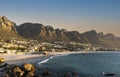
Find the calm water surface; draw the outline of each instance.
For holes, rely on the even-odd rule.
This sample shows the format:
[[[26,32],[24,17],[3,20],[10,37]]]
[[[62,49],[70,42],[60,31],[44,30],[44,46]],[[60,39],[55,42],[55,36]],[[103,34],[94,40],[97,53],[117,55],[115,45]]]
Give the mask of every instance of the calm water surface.
[[[99,52],[95,53],[97,52],[91,52],[93,53],[89,53],[83,54],[84,53],[78,54],[73,54],[65,56],[58,56],[50,58],[41,62],[38,62],[38,66],[41,68],[47,68],[53,70],[57,72],[72,72],[70,71],[78,72],[81,76],[88,77],[101,77],[103,76],[102,72],[111,73],[115,73],[120,74],[120,52]]]
[[[57,73],[72,72],[77,72],[80,76],[81,77],[103,77],[103,76],[102,72],[109,73],[115,73],[120,75],[120,52],[112,51],[114,52],[94,52],[83,54],[85,53],[75,54],[74,54],[59,56],[44,57],[38,58],[30,59],[19,61],[14,61],[13,63],[19,64],[26,63],[34,63],[37,67],[38,70],[41,71],[46,68],[51,70]]]

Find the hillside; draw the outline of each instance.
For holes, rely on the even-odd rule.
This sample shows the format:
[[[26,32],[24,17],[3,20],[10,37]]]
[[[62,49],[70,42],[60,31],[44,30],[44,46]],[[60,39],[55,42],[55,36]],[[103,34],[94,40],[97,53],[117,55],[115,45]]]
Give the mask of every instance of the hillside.
[[[16,29],[17,25],[13,22],[8,19],[7,17],[3,16],[4,17],[0,17],[0,36],[3,37],[19,37]]]
[[[0,36],[3,37],[7,37],[5,38],[12,37],[22,37],[26,39],[34,39],[40,41],[52,42],[53,41],[61,41],[68,42],[70,41],[82,43],[88,43],[94,45],[102,45],[110,47],[120,48],[120,37],[117,37],[113,34],[112,33],[104,34],[101,32],[102,33],[98,33],[94,30],[89,31],[82,33],[77,32],[79,31],[68,31],[65,29],[55,29],[51,26],[46,26],[42,24],[36,23],[24,23],[18,26],[13,22],[9,20],[9,19],[4,16],[2,17],[0,17]]]

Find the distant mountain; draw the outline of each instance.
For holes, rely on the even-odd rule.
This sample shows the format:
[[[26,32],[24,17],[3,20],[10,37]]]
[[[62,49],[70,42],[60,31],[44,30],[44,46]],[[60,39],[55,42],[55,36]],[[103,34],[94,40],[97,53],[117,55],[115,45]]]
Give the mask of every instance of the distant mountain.
[[[25,24],[21,24],[21,25],[17,27],[17,32],[18,30],[19,35],[25,38],[32,39],[36,39],[42,41],[47,41],[62,40],[69,40],[67,36],[66,35],[64,30],[54,29],[53,27],[49,26],[43,26],[45,25],[34,23],[36,24],[30,23],[23,23]]]
[[[8,19],[4,16],[2,17],[0,17],[0,36],[9,37],[22,37],[28,39],[35,39],[39,41],[62,41],[66,42],[71,41],[83,43],[87,43],[95,45],[102,45],[111,47],[115,47],[120,48],[120,37],[117,37],[113,34],[112,33],[104,34],[101,32],[102,33],[98,33],[94,30],[89,31],[82,33],[77,32],[79,31],[68,31],[65,29],[55,29],[51,26],[44,26],[43,24],[33,23],[25,23],[18,26],[13,22]]]
[[[65,29],[60,29],[62,30],[58,29],[54,29],[53,27],[49,26],[45,26],[41,24],[39,24],[33,23],[35,24],[31,23],[23,23],[25,24],[21,24],[21,25],[17,27],[17,32],[18,30],[19,35],[25,38],[32,39],[36,39],[42,41],[55,41],[59,40],[64,41],[70,41],[85,42],[80,38],[83,38],[79,35],[81,34],[77,31],[68,31]]]
[[[49,26],[44,26],[43,24],[29,23],[24,23],[17,27],[17,32],[18,30],[19,35],[25,38],[32,39],[36,39],[40,41],[55,41],[59,40],[64,41],[72,41],[84,43],[89,43],[95,45],[102,45],[107,46],[116,47],[120,48],[120,38],[118,37],[114,37],[116,36],[110,33],[104,35],[103,33],[98,33],[94,30],[88,31],[84,33],[80,33],[77,31],[68,31],[65,29],[54,29],[53,27]]]
[[[97,32],[94,30],[90,30],[92,31],[88,31],[86,32],[81,34],[83,38],[84,37],[85,37],[87,41],[88,42],[92,44],[101,44],[101,40],[100,42]]]
[[[103,44],[108,46],[120,48],[120,37],[116,37],[115,35],[111,33],[105,34],[100,35],[100,33],[97,35],[99,35],[99,39],[102,43]]]

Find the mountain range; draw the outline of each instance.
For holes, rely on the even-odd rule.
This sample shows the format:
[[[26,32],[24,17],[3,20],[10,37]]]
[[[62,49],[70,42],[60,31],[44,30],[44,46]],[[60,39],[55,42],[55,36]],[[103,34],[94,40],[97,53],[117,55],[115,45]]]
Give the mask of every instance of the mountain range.
[[[43,24],[35,23],[24,23],[20,25],[17,25],[6,17],[5,16],[1,17],[0,15],[0,36],[3,37],[7,37],[5,38],[12,37],[10,38],[15,37],[16,37],[28,39],[34,39],[40,41],[52,42],[53,41],[61,41],[68,42],[70,41],[84,43],[89,43],[95,45],[102,45],[111,47],[120,48],[120,37],[116,37],[115,35],[111,33],[105,34],[102,33],[104,32],[98,33],[94,30],[89,31],[82,33],[77,32],[79,31],[68,31],[65,29],[55,29],[51,26],[44,26]]]

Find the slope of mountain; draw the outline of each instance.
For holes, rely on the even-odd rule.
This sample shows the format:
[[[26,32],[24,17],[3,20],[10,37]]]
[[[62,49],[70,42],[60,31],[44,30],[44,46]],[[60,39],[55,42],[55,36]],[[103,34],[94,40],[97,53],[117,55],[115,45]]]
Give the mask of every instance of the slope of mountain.
[[[15,23],[9,20],[7,17],[3,16],[4,17],[0,17],[0,29],[3,30],[11,32],[16,32],[17,34],[16,27],[17,27]]]
[[[17,32],[18,30],[19,35],[25,38],[32,39],[36,39],[40,41],[54,41],[59,40],[64,41],[68,42],[66,41],[71,41],[85,43],[89,43],[95,45],[103,45],[107,46],[116,47],[120,48],[120,38],[116,37],[112,34],[110,33],[105,35],[102,33],[98,33],[94,30],[88,31],[84,33],[81,33],[81,34],[77,31],[68,31],[65,29],[54,29],[53,27],[49,26],[45,26],[41,24],[31,23],[24,23],[17,27]]]
[[[20,36],[25,37],[23,38],[36,39],[42,41],[47,41],[62,40],[69,40],[67,36],[66,35],[64,30],[56,29],[52,28],[54,27],[49,26],[45,26],[41,24],[33,23],[23,23],[25,24],[21,24],[21,25],[17,27],[17,30]]]
[[[65,29],[54,29],[53,27],[49,26],[44,26],[43,24],[33,23],[26,23],[19,25],[21,26],[16,26],[16,24],[4,16],[2,17],[0,17],[0,36],[3,37],[23,37],[29,39],[35,39],[41,41],[55,41],[59,40],[60,41],[64,41],[66,42],[71,41],[83,43],[89,43],[95,45],[102,45],[107,46],[120,48],[120,37],[116,37],[116,36],[110,33],[106,34],[100,33],[98,33],[94,30],[89,31],[82,33],[77,32],[79,31],[68,31]]]
[[[82,34],[81,33],[82,37],[85,37],[88,42],[88,43],[95,44],[101,44],[101,40],[100,42],[97,32],[94,30],[90,30],[92,31],[88,31]]]
[[[120,38],[119,37],[115,37],[115,35],[111,33],[105,34],[105,36],[102,32],[102,34],[98,34],[99,36],[100,41],[105,45],[109,46],[114,47],[120,48]]]
[[[4,17],[0,17],[0,36],[3,37],[14,37],[15,36],[16,37],[17,36],[17,32],[16,27],[17,27],[15,23],[9,20],[7,17],[3,16]]]

